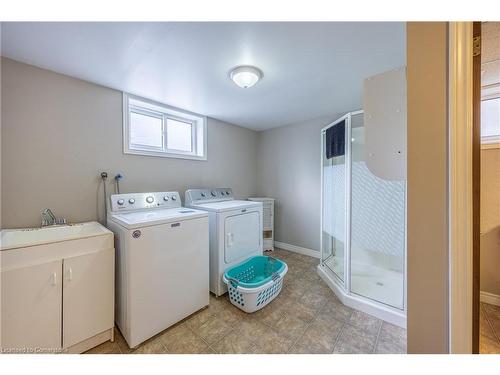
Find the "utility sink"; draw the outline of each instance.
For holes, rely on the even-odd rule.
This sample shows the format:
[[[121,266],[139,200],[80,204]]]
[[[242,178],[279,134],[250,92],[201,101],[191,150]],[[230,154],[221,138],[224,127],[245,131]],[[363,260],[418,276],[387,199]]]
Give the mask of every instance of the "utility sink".
[[[7,229],[1,230],[0,245],[0,250],[9,250],[18,248],[36,246],[46,244],[66,241],[103,235],[112,233],[100,224],[96,222],[87,222],[85,223],[73,224],[58,226],[54,226],[39,228],[13,229]]]

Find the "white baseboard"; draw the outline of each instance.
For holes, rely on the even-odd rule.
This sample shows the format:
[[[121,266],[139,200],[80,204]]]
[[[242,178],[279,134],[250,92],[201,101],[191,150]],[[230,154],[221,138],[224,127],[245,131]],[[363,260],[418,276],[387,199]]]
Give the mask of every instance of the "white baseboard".
[[[482,291],[480,293],[480,301],[486,303],[493,305],[500,306],[500,295],[498,295]]]
[[[320,258],[320,252],[311,249],[298,246],[285,243],[277,241],[274,241],[274,246],[281,249],[305,255],[317,258]]]

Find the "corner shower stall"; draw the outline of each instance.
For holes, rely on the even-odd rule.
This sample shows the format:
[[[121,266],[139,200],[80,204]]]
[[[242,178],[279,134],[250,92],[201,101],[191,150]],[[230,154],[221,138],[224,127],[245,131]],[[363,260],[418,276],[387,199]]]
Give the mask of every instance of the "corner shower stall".
[[[372,161],[368,161],[373,155],[366,147],[365,140],[364,111],[349,113],[322,129],[321,136],[322,147],[321,168],[321,262],[318,268],[318,272],[345,305],[355,308],[402,327],[406,327],[406,298],[405,294],[406,250],[406,179],[386,179],[375,174]],[[395,154],[402,153],[398,148]],[[381,137],[378,131],[376,137]]]

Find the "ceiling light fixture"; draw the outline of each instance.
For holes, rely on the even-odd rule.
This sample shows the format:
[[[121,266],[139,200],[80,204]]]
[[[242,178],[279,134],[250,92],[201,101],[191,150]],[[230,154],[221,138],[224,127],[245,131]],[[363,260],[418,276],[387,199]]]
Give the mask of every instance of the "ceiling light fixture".
[[[263,75],[261,71],[257,68],[252,66],[239,66],[231,70],[230,75],[231,80],[237,85],[242,88],[249,88],[253,86],[261,79]]]

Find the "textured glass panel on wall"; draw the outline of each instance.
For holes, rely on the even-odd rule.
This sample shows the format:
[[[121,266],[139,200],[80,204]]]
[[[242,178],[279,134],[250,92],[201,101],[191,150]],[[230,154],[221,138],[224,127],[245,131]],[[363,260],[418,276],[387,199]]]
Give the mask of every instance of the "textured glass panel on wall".
[[[162,148],[163,144],[163,122],[162,118],[134,112],[130,112],[130,143],[133,145],[144,146],[156,148]]]
[[[171,119],[167,119],[167,149],[176,150],[187,152],[193,152],[192,141],[192,132],[193,124],[185,122]]]
[[[371,173],[365,164],[364,145],[364,126],[352,127],[351,150],[352,148],[351,207],[351,292],[358,294],[397,308],[403,308],[404,294],[405,210],[405,181],[389,181],[379,178]]]
[[[346,182],[345,177],[346,172],[345,155],[334,157],[327,159],[324,153],[323,158],[323,229],[322,244],[323,251],[322,258],[325,264],[330,270],[336,274],[342,283],[344,282],[345,236],[345,223],[346,207],[345,186]],[[325,136],[323,133],[323,142],[325,147]]]

